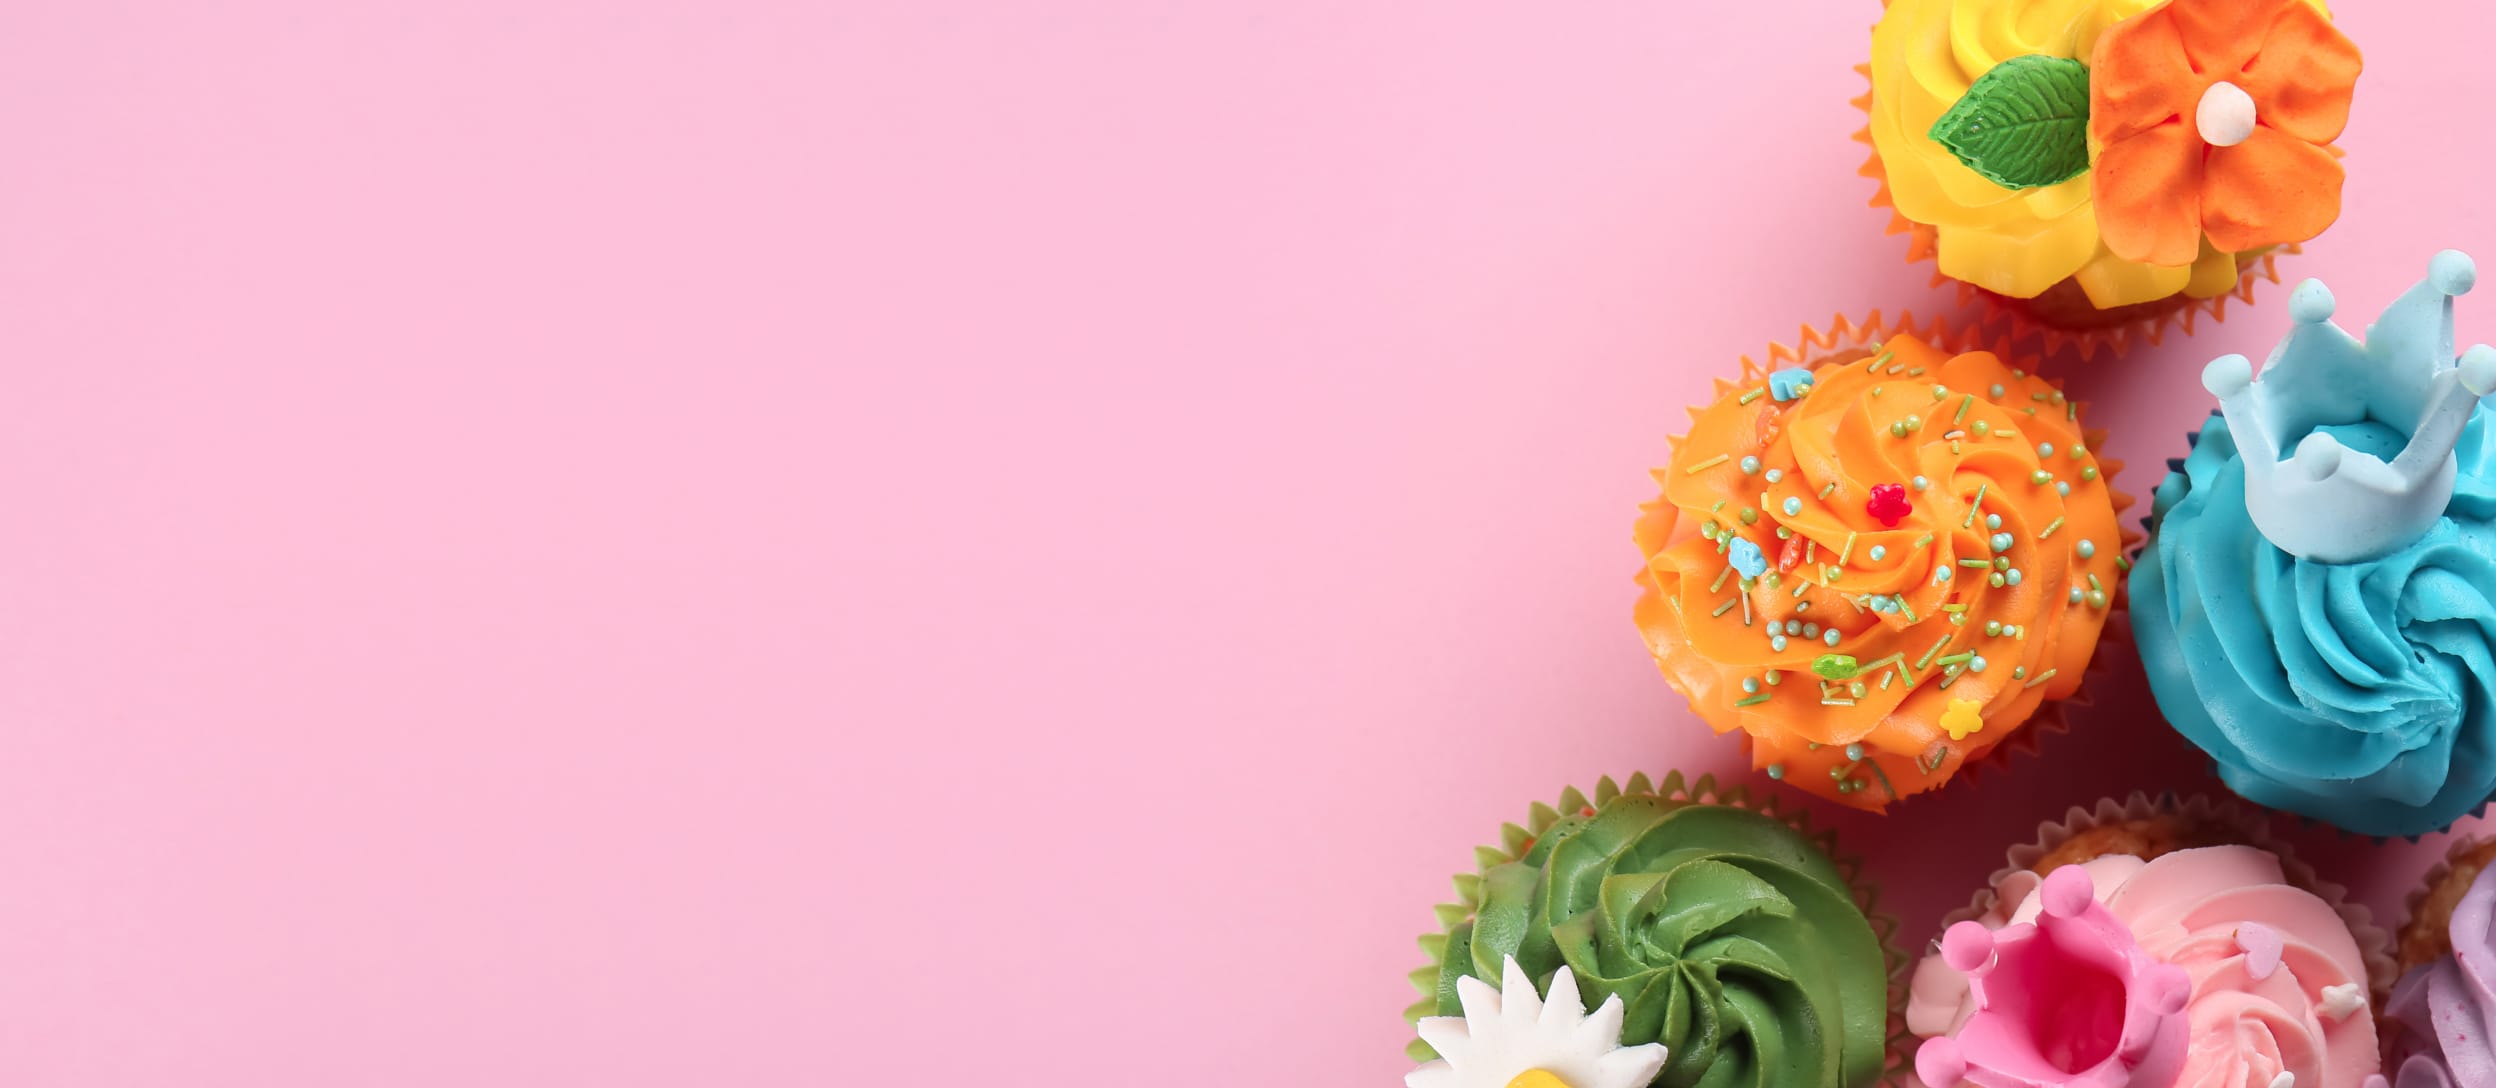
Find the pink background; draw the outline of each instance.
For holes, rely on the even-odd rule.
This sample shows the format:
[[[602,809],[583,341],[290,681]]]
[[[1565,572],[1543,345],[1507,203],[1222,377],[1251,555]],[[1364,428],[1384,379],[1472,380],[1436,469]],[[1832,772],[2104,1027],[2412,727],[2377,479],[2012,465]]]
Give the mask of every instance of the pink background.
[[[1952,308],[1866,206],[1850,98],[1875,3],[795,3],[456,0],[139,5],[21,0],[0,11],[0,550],[0,1084],[27,1086],[1100,1084],[1389,1085],[1402,1073],[1404,973],[1450,873],[1530,802],[1608,772],[1733,766],[1653,672],[1631,628],[1631,517],[1685,405],[1739,355],[1839,311]],[[2290,271],[2328,274],[2353,321],[2394,296],[2446,245],[2496,259],[2483,57],[2496,17],[2484,4],[2349,1],[2343,23],[2366,48],[2344,221]],[[2199,783],[2198,762],[2154,725],[2129,667],[2091,728],[1997,782],[1841,824],[1919,940],[2037,820],[2109,791]],[[2213,354],[2264,349],[2286,322],[2279,292],[2221,328],[2072,375],[2142,494],[2207,406],[2193,375]],[[2434,850],[2305,833],[2325,869],[2391,906]],[[2464,338],[2496,339],[2496,303],[2469,302]]]

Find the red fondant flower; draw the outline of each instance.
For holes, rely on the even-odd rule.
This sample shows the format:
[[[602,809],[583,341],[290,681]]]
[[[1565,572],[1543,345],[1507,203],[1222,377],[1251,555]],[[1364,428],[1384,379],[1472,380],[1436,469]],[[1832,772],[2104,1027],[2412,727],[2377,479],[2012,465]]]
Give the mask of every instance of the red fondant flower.
[[[2344,173],[2328,146],[2344,129],[2361,60],[2358,49],[2308,0],[2176,0],[2109,28],[2098,38],[2091,65],[2091,137],[2100,149],[2092,173],[2092,195],[2101,234],[2111,252],[2124,259],[2171,267],[2194,263],[2205,234],[2218,251],[2236,253],[2310,239],[2337,219]]]
[[[1871,489],[1866,504],[1867,513],[1881,522],[1884,527],[1893,528],[1910,513],[1912,508],[1907,498],[1905,487],[1899,484],[1891,483],[1875,485]]]

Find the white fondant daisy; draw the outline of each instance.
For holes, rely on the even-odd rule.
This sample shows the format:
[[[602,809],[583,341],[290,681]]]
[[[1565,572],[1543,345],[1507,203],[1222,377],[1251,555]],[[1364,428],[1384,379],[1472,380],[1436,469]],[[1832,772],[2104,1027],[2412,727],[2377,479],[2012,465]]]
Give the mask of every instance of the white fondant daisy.
[[[1497,989],[1471,975],[1458,979],[1457,992],[1464,1016],[1423,1018],[1418,1025],[1418,1035],[1442,1056],[1407,1073],[1407,1088],[1555,1088],[1645,1088],[1663,1067],[1668,1051],[1659,1043],[1620,1047],[1624,1008],[1618,995],[1611,996],[1591,1015],[1585,1012],[1572,972],[1563,965],[1552,978],[1548,998],[1541,998],[1512,956],[1504,961],[1502,986]]]

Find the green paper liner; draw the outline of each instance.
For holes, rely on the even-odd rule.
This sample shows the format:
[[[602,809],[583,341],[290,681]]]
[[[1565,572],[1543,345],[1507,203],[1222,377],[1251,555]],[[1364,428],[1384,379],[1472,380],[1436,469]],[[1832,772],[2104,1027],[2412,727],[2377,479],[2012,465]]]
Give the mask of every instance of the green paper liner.
[[[1440,929],[1418,939],[1429,962],[1407,975],[1422,996],[1403,1011],[1409,1025],[1437,1013],[1437,992],[1446,946],[1455,927],[1472,918],[1479,904],[1480,871],[1512,861],[1566,814],[1585,814],[1622,796],[1650,796],[1669,801],[1740,808],[1776,820],[1800,834],[1837,867],[1882,949],[1887,977],[1886,1050],[1880,1084],[1898,1084],[1911,1068],[1915,1040],[1905,1031],[1904,1002],[1910,960],[1897,942],[1902,923],[1877,909],[1878,887],[1864,875],[1861,859],[1839,850],[1834,832],[1812,828],[1807,810],[1783,807],[1775,795],[1755,797],[1745,783],[1720,784],[1711,773],[1691,780],[1675,769],[1653,783],[1644,772],[1634,773],[1624,785],[1607,775],[1599,779],[1591,796],[1572,786],[1563,790],[1555,804],[1533,803],[1523,824],[1509,823],[1501,826],[1500,845],[1475,848],[1476,870],[1453,877],[1457,900],[1434,906]],[[1437,1053],[1417,1037],[1406,1046],[1406,1055],[1418,1063],[1437,1058]]]
[[[2124,799],[2102,798],[2092,806],[2072,806],[2060,821],[2040,821],[2035,839],[2007,849],[2004,866],[1992,873],[1968,905],[1943,917],[1936,936],[1958,922],[1982,919],[1999,905],[1998,887],[2013,874],[2031,871],[2038,862],[2076,836],[2115,823],[2169,819],[2200,826],[2218,826],[2232,832],[2234,840],[2277,856],[2288,883],[2320,897],[2342,917],[2365,960],[2371,1000],[2378,1009],[2398,975],[2390,933],[2377,924],[2366,906],[2349,900],[2346,888],[2325,880],[2271,832],[2269,822],[2258,810],[2232,798],[2218,798],[2197,794],[2182,798],[2170,792],[2154,796],[2136,790]]]

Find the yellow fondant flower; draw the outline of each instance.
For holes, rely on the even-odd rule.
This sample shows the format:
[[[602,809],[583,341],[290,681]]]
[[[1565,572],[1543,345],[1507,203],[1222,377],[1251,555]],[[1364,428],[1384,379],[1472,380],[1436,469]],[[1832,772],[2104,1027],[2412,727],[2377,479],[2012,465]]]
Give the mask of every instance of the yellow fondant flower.
[[[1981,731],[1984,725],[1981,713],[1981,704],[1973,700],[1953,699],[1938,722],[1953,740],[1963,740],[1968,736]]]

